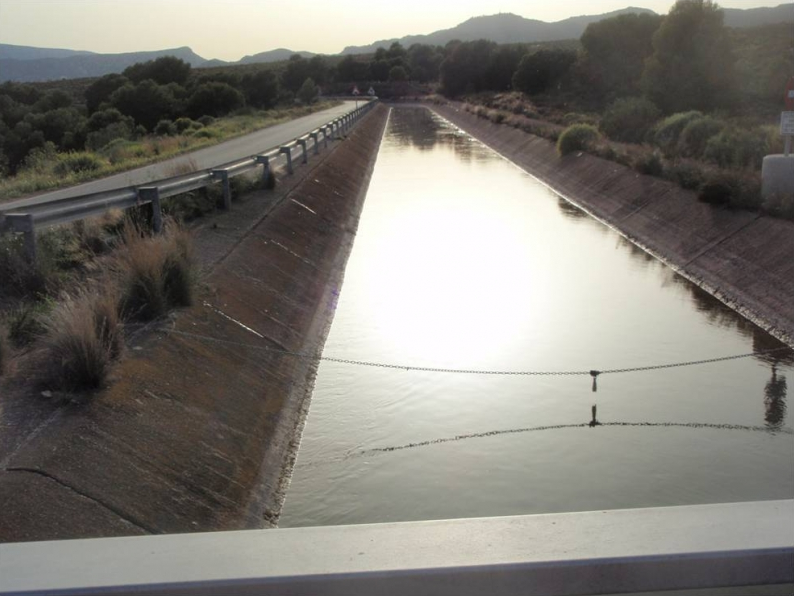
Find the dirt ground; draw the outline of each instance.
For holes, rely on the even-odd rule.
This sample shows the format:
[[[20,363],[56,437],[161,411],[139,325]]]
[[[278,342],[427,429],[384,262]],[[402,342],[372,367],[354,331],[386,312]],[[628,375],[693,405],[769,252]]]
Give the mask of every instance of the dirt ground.
[[[297,446],[296,433],[310,396],[315,372],[314,362],[288,353],[319,354],[329,328],[389,109],[380,106],[364,117],[347,139],[338,142],[290,176],[281,176],[276,191],[255,191],[234,205],[231,212],[204,220],[195,233],[203,276],[201,296],[194,307],[181,311],[133,335],[126,355],[114,371],[110,386],[80,405],[32,394],[22,383],[0,386],[0,532],[1,542],[257,528],[275,525],[280,511],[284,485]]]

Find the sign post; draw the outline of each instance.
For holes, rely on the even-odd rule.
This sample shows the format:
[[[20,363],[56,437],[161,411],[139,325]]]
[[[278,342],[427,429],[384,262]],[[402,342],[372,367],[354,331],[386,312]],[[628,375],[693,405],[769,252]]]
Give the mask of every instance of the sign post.
[[[781,117],[781,135],[783,135],[785,140],[785,147],[784,154],[787,158],[791,153],[792,137],[794,137],[794,77],[790,77],[785,92],[785,105],[786,111],[782,112]]]
[[[355,85],[352,91],[352,95],[354,95],[356,99],[356,110],[358,107],[358,97],[360,94],[360,92],[357,86],[358,85]]]

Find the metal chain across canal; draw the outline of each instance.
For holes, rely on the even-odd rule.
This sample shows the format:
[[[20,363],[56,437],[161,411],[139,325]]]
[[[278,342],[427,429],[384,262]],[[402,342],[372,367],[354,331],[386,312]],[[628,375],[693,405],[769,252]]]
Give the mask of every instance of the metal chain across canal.
[[[735,355],[705,359],[655,365],[599,370],[561,371],[511,371],[467,369],[417,366],[337,358],[290,351],[282,348],[255,345],[215,338],[208,336],[174,330],[170,330],[169,333],[197,339],[287,355],[305,360],[330,362],[360,366],[409,371],[460,374],[507,376],[590,376],[594,378],[606,374],[612,374],[649,371],[707,364],[758,356],[792,350],[787,347],[776,348]],[[247,327],[242,326],[247,330],[264,339],[265,337]]]

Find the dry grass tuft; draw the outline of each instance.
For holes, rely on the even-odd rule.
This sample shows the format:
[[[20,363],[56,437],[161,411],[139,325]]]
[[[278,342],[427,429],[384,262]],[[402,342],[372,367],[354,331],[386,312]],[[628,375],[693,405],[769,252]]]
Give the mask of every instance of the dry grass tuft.
[[[188,306],[193,303],[196,277],[191,237],[187,231],[173,222],[169,222],[161,236],[150,236],[135,225],[128,225],[123,236],[123,245],[117,260],[117,269],[121,277],[122,305],[124,316],[139,321],[149,321],[161,317],[173,308]]]
[[[0,325],[0,376],[3,376],[5,369],[5,363],[8,358],[8,354],[9,350],[6,339],[6,333],[4,328]]]
[[[112,363],[120,356],[123,348],[123,331],[118,309],[118,295],[113,284],[103,284],[101,291],[82,290],[74,296],[68,296],[53,311],[46,321],[47,332],[45,343],[48,370],[47,381],[51,388],[69,392],[99,389],[105,383]]]

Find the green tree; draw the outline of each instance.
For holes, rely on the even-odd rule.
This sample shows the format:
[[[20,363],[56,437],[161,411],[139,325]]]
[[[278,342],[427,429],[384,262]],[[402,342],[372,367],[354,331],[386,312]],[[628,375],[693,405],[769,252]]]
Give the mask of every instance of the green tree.
[[[450,42],[447,46],[447,56],[440,66],[440,74],[442,89],[445,94],[452,97],[468,92],[475,92],[487,89],[487,73],[491,61],[491,57],[497,46],[494,42],[483,40],[469,42]]]
[[[89,113],[90,114],[98,110],[102,103],[108,102],[110,97],[116,90],[131,82],[128,78],[119,74],[109,74],[99,78],[92,83],[85,91],[86,106]]]
[[[128,84],[118,89],[111,95],[109,103],[123,114],[132,117],[136,123],[144,127],[148,130],[152,130],[160,120],[172,118],[175,114],[175,99],[166,87],[156,84],[153,80],[147,79],[136,85]]]
[[[678,0],[653,37],[654,54],[646,61],[642,82],[645,92],[654,103],[667,113],[690,109],[709,110],[729,105],[732,93],[734,60],[729,37],[723,21],[723,11],[712,0]]]
[[[580,40],[583,48],[582,65],[587,80],[585,92],[593,93],[606,99],[639,94],[645,60],[653,53],[653,36],[662,22],[662,16],[646,14],[626,14],[592,23],[586,28]]]
[[[500,47],[492,54],[486,75],[486,84],[489,90],[500,91],[505,91],[511,89],[513,76],[527,51],[526,47],[522,46],[509,45]]]
[[[303,83],[296,95],[298,100],[307,105],[316,102],[319,93],[319,89],[315,83],[311,78],[307,78]]]
[[[279,94],[279,86],[277,77],[271,70],[263,70],[256,73],[246,75],[242,78],[241,87],[245,97],[247,105],[264,109],[270,109],[276,104]]]
[[[243,94],[239,91],[226,83],[210,82],[198,86],[192,93],[187,102],[187,112],[191,118],[197,119],[205,115],[216,117],[224,115],[244,105],[245,101]]]
[[[398,65],[393,67],[389,70],[388,80],[392,82],[400,82],[408,80],[408,74],[403,66]]]
[[[316,55],[309,60],[309,65],[308,69],[309,77],[313,79],[317,85],[324,85],[330,80],[330,71],[324,56]]]
[[[122,74],[135,83],[150,79],[161,85],[165,85],[169,83],[176,83],[183,86],[187,81],[191,72],[191,68],[190,64],[180,59],[173,56],[165,56],[150,61],[134,64],[126,68]]]
[[[513,88],[530,95],[542,93],[548,91],[566,75],[576,60],[576,54],[573,50],[553,49],[542,49],[535,52],[525,55],[521,60],[513,78]]]
[[[348,55],[340,61],[337,67],[337,81],[349,83],[364,80],[367,76],[368,68],[368,64],[359,60],[352,55]]]
[[[375,81],[382,82],[388,80],[390,68],[390,63],[386,60],[374,60],[369,65],[369,78]]]
[[[295,93],[301,88],[306,79],[310,77],[310,73],[311,67],[308,61],[299,54],[295,54],[290,57],[285,70],[282,74],[282,86]]]
[[[413,79],[423,83],[437,80],[439,75],[439,68],[444,55],[436,48],[430,45],[418,44],[414,44],[408,50],[408,63]]]

